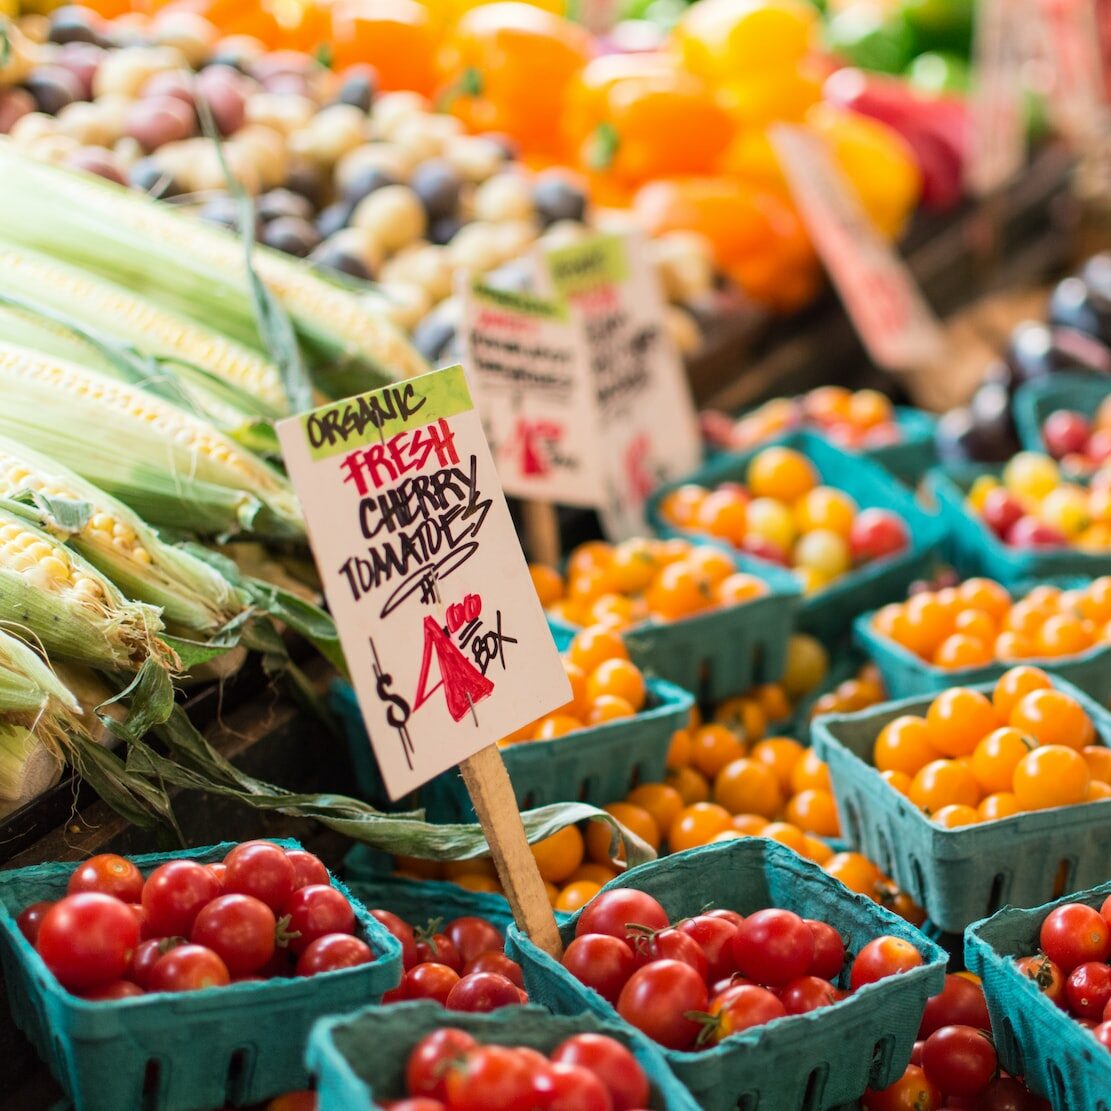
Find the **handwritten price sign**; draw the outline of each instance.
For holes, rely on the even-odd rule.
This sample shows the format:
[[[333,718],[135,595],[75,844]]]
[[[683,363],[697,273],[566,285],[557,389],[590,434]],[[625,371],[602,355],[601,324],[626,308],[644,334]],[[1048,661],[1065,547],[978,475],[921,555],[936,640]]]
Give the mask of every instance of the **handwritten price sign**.
[[[832,160],[821,138],[798,127],[780,124],[771,129],[773,142],[793,195],[817,249],[862,341],[877,364],[899,371],[929,365],[944,355],[944,345],[939,323],[923,297],[907,267],[876,231],[847,179]]]
[[[604,498],[597,476],[601,454],[599,431],[582,327],[561,302],[518,293],[505,292],[462,279],[464,355],[483,416],[483,423],[505,492],[523,498],[576,506],[597,506]]]
[[[310,540],[383,778],[394,799],[570,699],[571,691],[528,572],[462,368],[453,366],[279,422],[278,432],[287,466],[304,508]]]
[[[598,463],[602,494],[599,506],[603,526],[612,539],[620,539],[644,532],[644,504],[649,494],[663,482],[689,472],[701,462],[701,448],[695,413],[684,368],[665,326],[665,306],[655,272],[637,235],[597,235],[574,245],[540,253],[537,259],[541,287],[568,305],[573,319],[583,329],[589,379],[593,386],[600,459]]]

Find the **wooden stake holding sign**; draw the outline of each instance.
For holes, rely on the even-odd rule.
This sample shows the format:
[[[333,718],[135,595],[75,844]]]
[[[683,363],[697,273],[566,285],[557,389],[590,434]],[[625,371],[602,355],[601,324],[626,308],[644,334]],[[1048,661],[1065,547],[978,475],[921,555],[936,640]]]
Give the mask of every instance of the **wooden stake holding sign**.
[[[772,127],[772,140],[797,206],[841,299],[873,361],[893,371],[914,370],[940,361],[946,348],[941,327],[905,264],[876,231],[848,180],[833,161],[822,139],[800,127],[781,124]]]
[[[277,428],[288,470],[304,509],[308,534],[380,770],[391,798],[397,798],[458,763],[517,921],[539,945],[558,957],[561,947],[551,907],[527,842],[512,787],[495,741],[569,701],[572,691],[528,572],[462,368],[453,366],[281,421]]]

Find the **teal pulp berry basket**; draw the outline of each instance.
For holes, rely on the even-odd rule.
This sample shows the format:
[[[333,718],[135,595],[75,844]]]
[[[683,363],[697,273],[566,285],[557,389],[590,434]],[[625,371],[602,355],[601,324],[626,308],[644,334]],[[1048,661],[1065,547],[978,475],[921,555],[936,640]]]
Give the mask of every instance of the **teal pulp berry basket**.
[[[646,621],[621,632],[631,659],[648,675],[658,677],[691,692],[699,702],[714,702],[740,693],[752,686],[779,678],[786,663],[787,644],[801,601],[800,587],[793,575],[783,569],[737,555],[731,548],[718,542],[708,542],[733,557],[739,569],[761,578],[770,588],[768,595],[739,604],[719,608],[671,622]],[[568,643],[578,628],[549,616],[549,623],[559,643]]]
[[[828,587],[803,600],[798,612],[798,626],[830,644],[848,635],[852,619],[863,610],[903,596],[914,579],[927,577],[946,535],[941,518],[922,509],[911,492],[876,463],[838,449],[815,433],[803,431],[783,437],[778,443],[798,450],[812,461],[824,484],[840,489],[852,497],[860,508],[884,508],[900,515],[908,527],[910,546],[903,552],[851,571]],[[725,481],[744,482],[749,461],[761,448],[746,452],[721,455],[694,473],[659,489],[649,501],[648,516],[652,527],[662,535],[704,539],[702,535],[669,526],[660,515],[660,504],[669,492],[682,485],[693,483],[711,488]]]
[[[951,830],[935,825],[910,800],[888,785],[871,763],[874,742],[883,726],[903,714],[924,716],[933,697],[918,697],[892,702],[853,714],[823,716],[814,722],[812,745],[828,764],[844,836],[912,895],[939,928],[953,934],[1009,902],[1034,906],[1048,897],[1064,868],[1066,887],[1086,887],[1107,878],[1107,845],[1111,836],[1111,799],[1026,813]],[[1111,714],[1072,684],[1054,675],[1053,685],[1076,699],[1092,719],[1102,744],[1111,743]],[[974,687],[990,695],[992,685]]]
[[[999,475],[1002,468],[974,465],[933,469],[925,479],[926,489],[934,498],[948,533],[947,546],[949,559],[963,576],[982,575],[993,579],[1012,589],[1029,582],[1072,577],[1089,578],[1111,573],[1111,551],[1092,553],[1069,547],[1016,548],[1005,544],[964,504],[967,494],[976,478],[982,475]]]
[[[1111,1111],[1111,1053],[1071,1016],[1049,1000],[1013,963],[1016,958],[1037,953],[1041,923],[1056,906],[1076,901],[1097,908],[1111,895],[1111,883],[1107,883],[1032,909],[1006,908],[970,927],[966,934],[965,956],[968,968],[981,977],[991,1019],[994,1039],[1001,1064],[1013,1075],[1020,1075],[1033,1090],[1048,1098],[1056,1111]]]
[[[369,1007],[352,1014],[324,1019],[315,1025],[306,1053],[306,1063],[317,1080],[318,1111],[378,1111],[387,1101],[404,1096],[404,1074],[409,1053],[424,1036],[444,1026],[465,1030],[483,1044],[530,1047],[547,1055],[570,1036],[588,1032],[608,1035],[623,1043],[634,1055],[650,1081],[650,1111],[697,1111],[697,1103],[667,1068],[656,1048],[639,1034],[586,1014],[573,1017],[556,1017],[535,1006],[512,1007],[485,1014],[447,1012],[440,1006],[424,1001],[381,1007]]]
[[[908,923],[867,898],[852,893],[825,872],[778,843],[761,838],[746,838],[684,851],[632,869],[602,888],[633,887],[655,896],[673,921],[711,907],[729,908],[746,915],[773,905],[828,922],[842,934],[848,954],[855,955],[870,939],[887,933],[912,942],[924,956],[923,966],[867,986],[831,1006],[732,1035],[716,1046],[700,1051],[660,1050],[672,1070],[707,1111],[814,1111],[855,1100],[869,1087],[887,1087],[902,1074],[910,1057],[926,1000],[942,988],[946,955]],[[614,1008],[513,927],[508,931],[507,953],[521,964],[529,996],[559,1014],[593,1013],[608,1021],[622,1022]],[[579,911],[559,928],[565,945],[573,939]],[[848,961],[839,984],[847,984]]]
[[[672,733],[686,725],[695,699],[687,692],[660,679],[647,678],[647,705],[635,716],[584,728],[550,741],[530,741],[510,745],[501,751],[521,811],[568,800],[604,805],[624,796],[635,784],[662,780]],[[470,797],[458,769],[451,768],[422,787],[420,797],[429,821],[440,823],[471,822],[476,820]],[[358,780],[359,791],[372,798],[382,790],[363,722],[352,691],[345,715],[345,730],[354,753],[370,754],[370,761],[363,760],[363,771],[374,778]]]
[[[13,1020],[28,1037],[78,1111],[117,1111],[134,1108],[149,1111],[203,1111],[226,1103],[251,1104],[306,1085],[309,1077],[301,1057],[314,1020],[376,1000],[399,981],[401,967],[400,944],[354,899],[358,932],[377,954],[373,963],[307,978],[285,978],[182,993],[157,993],[111,1002],[87,1002],[63,990],[16,925],[16,915],[31,902],[63,897],[74,863],[53,863],[0,873],[0,957]],[[142,855],[132,858],[144,873],[167,861],[184,858],[207,862],[220,861],[233,846],[232,842],[178,853]],[[299,847],[296,841],[281,840],[283,848]],[[333,879],[333,884],[351,898],[346,888]]]
[[[947,670],[928,663],[909,650],[877,632],[871,624],[875,611],[857,617],[854,623],[854,639],[878,667],[889,695],[894,700],[944,690],[953,686],[968,686],[994,683],[1017,662],[997,662],[982,667]],[[1100,645],[1074,656],[1042,659],[1021,659],[1021,664],[1039,667],[1072,683],[1102,704],[1106,704],[1111,695],[1111,645]]]
[[[1078,412],[1091,419],[1104,399],[1111,394],[1111,379],[1103,376],[1061,373],[1026,383],[1016,391],[1013,404],[1014,417],[1023,449],[1046,453],[1042,429],[1046,419],[1056,410],[1069,410]]]

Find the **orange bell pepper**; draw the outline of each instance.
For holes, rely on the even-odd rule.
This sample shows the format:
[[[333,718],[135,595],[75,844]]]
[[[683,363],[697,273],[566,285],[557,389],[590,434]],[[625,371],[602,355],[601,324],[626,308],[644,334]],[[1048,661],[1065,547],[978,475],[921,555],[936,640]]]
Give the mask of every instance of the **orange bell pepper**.
[[[441,104],[464,121],[471,131],[498,131],[513,138],[525,154],[559,154],[563,148],[559,124],[566,88],[591,57],[594,42],[586,30],[552,13],[524,3],[508,0],[476,7],[465,13],[440,53]]]
[[[569,90],[566,122],[569,143],[583,168],[614,179],[619,186],[635,187],[657,177],[709,172],[732,138],[734,127],[729,115],[703,81],[678,68],[669,56],[648,54],[601,57],[587,65]]]
[[[436,64],[437,41],[428,10],[414,0],[336,0],[331,9],[334,67],[341,68],[357,63],[371,63],[376,69],[380,88],[385,91],[410,90],[431,96],[437,83]]]
[[[799,216],[787,200],[753,186],[727,177],[692,177],[661,180],[646,185],[637,192],[633,209],[651,235],[683,229],[703,234],[713,246],[716,265],[752,298],[765,305],[783,310],[797,307],[811,297],[820,278],[817,260]]]

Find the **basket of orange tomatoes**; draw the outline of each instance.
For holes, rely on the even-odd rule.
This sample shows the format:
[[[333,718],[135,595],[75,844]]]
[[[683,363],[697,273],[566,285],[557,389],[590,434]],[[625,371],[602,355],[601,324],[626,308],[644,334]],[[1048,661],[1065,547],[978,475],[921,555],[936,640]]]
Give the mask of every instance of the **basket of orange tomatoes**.
[[[787,643],[800,600],[798,585],[785,570],[730,553],[719,543],[672,539],[635,538],[613,545],[598,541],[582,544],[570,554],[563,576],[551,568],[533,566],[533,578],[553,628],[565,635],[592,621],[619,631],[632,660],[648,675],[659,677],[692,692],[699,701],[714,701],[740,692],[753,685],[778,679],[785,667]]]
[[[854,636],[878,667],[890,696],[900,698],[940,690],[957,683],[964,685],[994,682],[1015,662],[1032,663],[1070,681],[1103,704],[1111,694],[1111,576],[1105,576],[1067,589],[1045,582],[1023,593],[1014,592],[987,578],[971,578],[960,584],[919,592],[902,603],[893,603],[855,619]]]
[[[649,520],[663,536],[710,539],[729,544],[736,553],[792,572],[805,595],[799,613],[799,626],[831,643],[847,633],[854,616],[880,602],[903,596],[911,582],[926,575],[944,539],[945,529],[938,517],[922,510],[909,490],[875,463],[837,448],[816,433],[801,430],[784,438],[776,445],[718,457],[685,480],[662,487],[649,502]]]
[[[853,714],[823,716],[815,721],[812,737],[816,753],[828,763],[844,836],[890,873],[929,912],[931,920],[944,931],[955,933],[1007,903],[1027,906],[1106,879],[1106,847],[1111,825],[1111,714],[1074,685],[1030,665],[1007,670],[994,685],[954,686],[936,695],[899,700]]]

